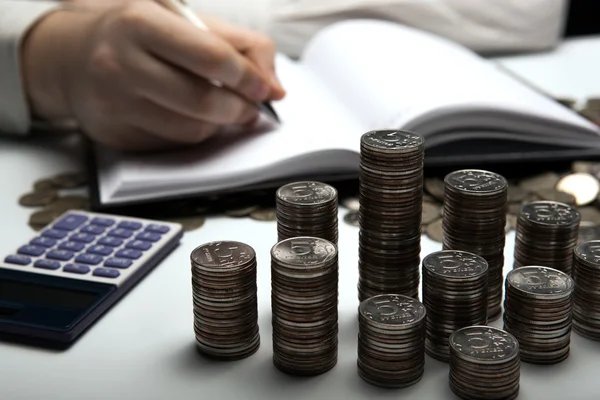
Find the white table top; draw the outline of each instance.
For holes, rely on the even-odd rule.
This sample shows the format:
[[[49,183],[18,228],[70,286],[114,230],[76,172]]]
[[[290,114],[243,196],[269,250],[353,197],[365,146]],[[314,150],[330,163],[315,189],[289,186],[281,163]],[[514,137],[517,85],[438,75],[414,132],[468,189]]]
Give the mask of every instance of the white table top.
[[[273,368],[270,317],[270,282],[269,251],[276,239],[276,223],[224,218],[209,218],[203,228],[185,235],[179,248],[173,253],[67,351],[57,352],[10,344],[0,343],[0,398],[4,400],[21,399],[173,399],[182,400],[215,399],[224,400],[255,399],[418,399],[428,400],[455,398],[448,386],[448,365],[427,357],[423,380],[409,389],[383,390],[363,383],[356,373],[357,321],[357,257],[358,229],[340,222],[339,361],[334,369],[320,376],[306,379],[293,379]],[[262,343],[259,352],[245,360],[228,363],[210,362],[200,357],[194,349],[189,253],[197,246],[212,240],[238,240],[253,246],[258,255],[259,321]],[[31,210],[20,207],[17,202],[19,196],[29,190],[33,181],[54,173],[72,170],[80,162],[69,149],[69,141],[18,141],[0,140],[0,172],[2,223],[0,230],[0,252],[4,255],[30,239],[34,233],[26,224]],[[572,334],[572,357],[559,365],[544,367],[522,364],[521,399],[596,399],[600,390],[600,382],[595,373],[600,367],[600,345]],[[567,55],[572,53],[581,60],[594,60],[585,49],[577,44],[552,55],[505,59],[506,64],[515,71],[522,69],[528,78],[538,78],[537,83],[557,93],[579,97],[588,95],[593,85],[585,86],[582,82],[593,82],[599,69],[587,70],[587,78],[565,71],[570,64],[576,70],[580,64]],[[507,236],[505,273],[511,268],[514,238],[513,232]],[[423,255],[442,249],[441,245],[423,237]],[[588,43],[590,48],[600,49],[600,40]],[[492,324],[501,328],[501,321]],[[573,92],[568,90],[572,80]]]

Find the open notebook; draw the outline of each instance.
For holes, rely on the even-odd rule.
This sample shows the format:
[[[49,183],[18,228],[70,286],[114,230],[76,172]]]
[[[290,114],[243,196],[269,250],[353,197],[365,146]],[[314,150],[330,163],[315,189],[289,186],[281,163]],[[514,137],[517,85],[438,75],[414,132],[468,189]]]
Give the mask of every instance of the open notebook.
[[[423,135],[426,143],[426,163],[454,163],[460,166],[461,161],[483,162],[535,154],[537,148],[549,145],[557,148],[600,149],[600,130],[593,124],[502,71],[498,66],[453,43],[436,36],[387,22],[367,20],[353,20],[332,25],[315,36],[298,62],[280,55],[277,59],[277,71],[288,94],[284,100],[273,104],[282,121],[281,125],[261,124],[254,132],[228,132],[198,147],[159,155],[140,155],[122,154],[96,145],[93,151],[97,167],[97,193],[99,204],[109,206],[211,193],[268,182],[282,182],[294,176],[357,176],[360,136],[372,129],[406,129]]]

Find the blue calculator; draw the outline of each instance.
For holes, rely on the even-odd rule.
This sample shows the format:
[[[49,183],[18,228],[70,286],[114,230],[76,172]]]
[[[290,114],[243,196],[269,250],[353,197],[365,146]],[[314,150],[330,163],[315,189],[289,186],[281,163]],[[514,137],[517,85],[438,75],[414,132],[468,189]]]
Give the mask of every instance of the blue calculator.
[[[68,347],[91,325],[179,244],[183,231],[180,224],[78,211],[68,211],[50,224],[31,240],[0,260],[0,334],[1,338],[47,347]]]

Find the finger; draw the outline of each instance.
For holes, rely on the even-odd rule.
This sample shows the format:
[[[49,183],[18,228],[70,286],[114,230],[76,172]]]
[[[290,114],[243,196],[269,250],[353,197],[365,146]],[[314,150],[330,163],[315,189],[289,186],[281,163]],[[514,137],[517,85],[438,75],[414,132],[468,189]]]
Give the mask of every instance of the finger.
[[[219,125],[238,124],[244,124],[258,116],[259,111],[256,105],[226,88],[216,86],[186,71],[163,63],[151,57],[142,55],[133,56],[131,62],[136,71],[132,75],[132,86],[138,88],[139,94],[155,103],[183,116]]]
[[[258,68],[232,46],[216,34],[200,30],[182,18],[152,2],[133,3],[122,12],[121,18],[143,48],[170,63],[187,70],[201,77],[220,82],[251,100],[258,101],[263,101],[267,99],[270,93],[269,80],[261,74]]]
[[[158,137],[174,143],[197,144],[209,138],[218,131],[220,126],[203,121],[187,117],[160,106],[148,100],[140,99],[132,108],[137,111],[131,113],[129,117],[128,122],[134,127],[150,133]]]

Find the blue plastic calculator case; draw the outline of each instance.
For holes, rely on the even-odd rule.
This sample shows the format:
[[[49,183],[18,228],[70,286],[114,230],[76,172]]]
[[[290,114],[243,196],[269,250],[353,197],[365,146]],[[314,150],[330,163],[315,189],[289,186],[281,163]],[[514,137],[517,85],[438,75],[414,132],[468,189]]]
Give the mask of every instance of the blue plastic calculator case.
[[[68,347],[107,310],[148,273],[179,244],[183,231],[180,224],[80,211],[70,211],[65,213],[12,253],[0,258],[0,335],[3,339],[47,347]]]

